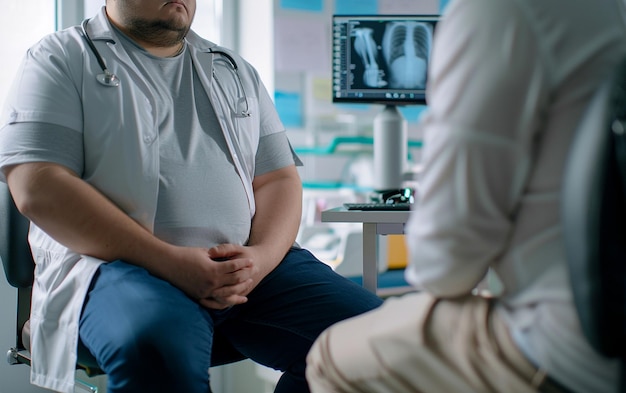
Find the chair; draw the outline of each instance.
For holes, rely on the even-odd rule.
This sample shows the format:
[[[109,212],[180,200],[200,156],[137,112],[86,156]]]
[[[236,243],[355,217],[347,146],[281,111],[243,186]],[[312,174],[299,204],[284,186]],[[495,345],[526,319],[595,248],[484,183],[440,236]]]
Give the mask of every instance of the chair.
[[[34,278],[34,263],[27,237],[29,228],[29,221],[18,210],[5,185],[0,186],[0,201],[2,205],[0,209],[0,217],[4,217],[3,229],[0,233],[0,254],[7,280],[11,286],[17,288],[17,314],[15,346],[8,350],[7,357],[8,364],[31,364],[29,325],[31,292]],[[104,374],[99,368],[95,360],[88,351],[81,345],[78,350],[78,360],[77,369],[84,370],[89,377]],[[95,391],[90,385],[77,380],[78,384],[88,391]]]
[[[591,346],[605,356],[619,359],[621,363],[620,392],[626,392],[626,62],[625,60],[598,90],[583,117],[574,139],[566,165],[563,187],[562,204],[563,233],[566,253],[575,303],[583,331]]]
[[[34,277],[34,266],[27,240],[27,236],[29,224],[27,219],[21,216],[9,194],[7,188],[3,187],[3,209],[6,225],[6,230],[1,248],[3,265],[7,280],[11,286],[18,289],[17,306],[16,345],[8,351],[7,358],[10,364],[16,364],[21,363],[30,365],[30,355],[22,337],[22,332],[29,318],[30,310],[30,300],[32,285]]]

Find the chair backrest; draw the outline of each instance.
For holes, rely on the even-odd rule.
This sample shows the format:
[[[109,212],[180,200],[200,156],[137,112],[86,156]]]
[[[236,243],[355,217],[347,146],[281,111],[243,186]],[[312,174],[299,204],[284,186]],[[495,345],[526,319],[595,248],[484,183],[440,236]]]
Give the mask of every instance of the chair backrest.
[[[14,351],[21,351],[28,347],[29,342],[24,342],[23,329],[30,316],[30,304],[31,292],[34,279],[34,271],[35,265],[28,242],[29,220],[19,212],[5,184],[0,183],[0,217],[3,221],[0,225],[0,253],[6,277],[10,285],[17,288],[16,344]]]
[[[563,234],[575,303],[583,331],[591,345],[602,355],[626,359],[626,61],[621,63],[614,73],[598,90],[583,117],[574,139],[566,167],[563,187],[562,204]]]
[[[9,363],[23,363],[30,364],[29,341],[30,341],[29,332],[25,327],[30,316],[30,300],[34,276],[35,265],[28,241],[28,233],[30,224],[29,220],[20,213],[9,193],[6,185],[0,183],[0,217],[5,217],[0,229],[0,252],[7,280],[10,284],[18,289],[17,304],[16,335],[16,346],[9,351]],[[93,357],[83,345],[78,344],[78,361],[77,368],[83,369],[89,376],[104,374]]]
[[[1,190],[3,194],[1,199],[3,203],[4,219],[3,223],[5,235],[0,246],[1,253],[4,270],[9,284],[17,288],[27,288],[32,286],[34,278],[34,263],[28,241],[29,221],[18,210],[5,185],[3,185]]]

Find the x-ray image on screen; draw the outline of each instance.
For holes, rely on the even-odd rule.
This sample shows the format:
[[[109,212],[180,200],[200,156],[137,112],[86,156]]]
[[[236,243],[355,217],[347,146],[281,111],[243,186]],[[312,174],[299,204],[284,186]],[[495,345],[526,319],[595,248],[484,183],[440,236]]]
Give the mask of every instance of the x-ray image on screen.
[[[334,101],[397,103],[424,103],[428,68],[435,27],[438,20],[438,16],[422,16],[404,15],[402,16],[333,16],[334,29],[333,58],[333,79]]]
[[[355,28],[353,31],[354,43],[353,47],[356,52],[361,58],[364,68],[362,71],[363,78],[363,82],[366,86],[378,88],[386,86],[385,75],[384,70],[380,68],[379,63],[381,59],[379,56],[379,45],[374,41],[373,34],[373,30],[370,28]]]
[[[356,53],[360,56],[364,69],[360,71],[363,75],[362,82],[369,87],[378,88],[388,86],[394,89],[424,89],[426,84],[426,73],[432,42],[432,25],[427,23],[412,21],[394,21],[386,23],[380,44],[375,41],[373,29],[368,27],[353,28],[352,34],[354,42],[353,47]]]
[[[386,26],[382,47],[385,61],[389,70],[389,84],[391,88],[418,89],[423,89],[426,85],[426,74],[432,42],[432,25],[427,23],[411,21],[406,21],[402,22],[390,22]]]

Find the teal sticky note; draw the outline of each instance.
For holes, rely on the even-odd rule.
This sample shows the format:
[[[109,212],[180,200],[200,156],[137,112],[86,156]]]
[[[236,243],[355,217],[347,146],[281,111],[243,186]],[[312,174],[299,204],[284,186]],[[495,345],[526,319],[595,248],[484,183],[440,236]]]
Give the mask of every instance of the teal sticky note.
[[[440,0],[440,4],[439,9],[440,13],[443,13],[443,11],[449,2],[449,0]]]
[[[284,9],[289,9],[302,11],[313,12],[323,12],[323,0],[280,0],[280,7]]]
[[[335,14],[348,15],[374,15],[378,14],[378,0],[335,0]]]
[[[399,110],[406,119],[408,123],[417,123],[422,113],[427,107],[423,105],[411,105],[409,106],[399,106]]]
[[[299,128],[303,126],[302,103],[302,99],[299,93],[280,91],[276,91],[274,95],[275,99],[275,106],[282,122],[285,127]]]

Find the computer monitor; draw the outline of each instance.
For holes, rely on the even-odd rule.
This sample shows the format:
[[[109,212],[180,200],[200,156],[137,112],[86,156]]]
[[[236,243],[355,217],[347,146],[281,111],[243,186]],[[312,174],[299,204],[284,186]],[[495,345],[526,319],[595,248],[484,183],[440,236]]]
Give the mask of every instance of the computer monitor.
[[[434,32],[439,19],[438,15],[332,15],[332,76],[333,102],[338,103],[346,102],[391,105],[426,104],[426,82]]]

